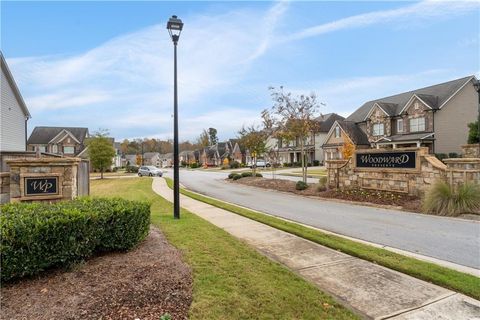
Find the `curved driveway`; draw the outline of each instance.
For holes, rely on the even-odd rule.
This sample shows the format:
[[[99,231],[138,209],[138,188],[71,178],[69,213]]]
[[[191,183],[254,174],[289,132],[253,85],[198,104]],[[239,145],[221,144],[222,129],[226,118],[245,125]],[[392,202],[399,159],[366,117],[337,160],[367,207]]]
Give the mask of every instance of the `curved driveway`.
[[[460,219],[440,217],[411,213],[395,210],[376,208],[308,198],[234,184],[224,181],[228,173],[222,172],[209,172],[180,170],[180,183],[192,190],[212,197],[308,225],[351,237],[416,253],[474,268],[480,269],[480,222]],[[280,177],[285,180],[289,177]],[[171,176],[171,171],[166,174]]]

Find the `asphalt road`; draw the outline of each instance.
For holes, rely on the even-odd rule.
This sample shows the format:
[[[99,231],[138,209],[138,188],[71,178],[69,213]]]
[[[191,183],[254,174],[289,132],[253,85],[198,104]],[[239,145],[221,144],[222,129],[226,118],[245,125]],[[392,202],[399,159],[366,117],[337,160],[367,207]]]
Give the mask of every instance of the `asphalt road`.
[[[480,269],[480,222],[460,219],[432,216],[387,209],[376,208],[308,198],[234,184],[224,181],[228,173],[223,172],[209,172],[180,170],[180,183],[191,190],[216,198],[322,229],[363,240],[428,256],[466,266]],[[295,177],[280,177],[284,179],[300,180]],[[166,176],[172,176],[170,170]]]

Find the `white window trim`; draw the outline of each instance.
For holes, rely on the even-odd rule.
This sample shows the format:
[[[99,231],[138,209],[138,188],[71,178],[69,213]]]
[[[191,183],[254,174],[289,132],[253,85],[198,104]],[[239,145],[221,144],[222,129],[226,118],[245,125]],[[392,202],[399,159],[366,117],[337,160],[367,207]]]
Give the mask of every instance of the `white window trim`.
[[[372,127],[372,135],[375,136],[381,136],[385,134],[385,127],[384,123],[374,123]],[[375,128],[377,127],[382,129],[380,134],[380,130],[376,130]]]
[[[397,132],[404,132],[403,125],[404,127],[404,120],[402,119],[397,119]]]
[[[417,118],[410,118],[409,121],[409,126],[410,132],[422,132],[426,130],[426,124],[425,117],[419,117]],[[420,128],[420,122],[421,118],[423,121],[423,129]],[[416,122],[416,124],[414,125],[412,125],[412,121]],[[412,130],[413,127],[416,127],[417,130]]]
[[[341,136],[341,131],[339,126],[337,125],[335,128],[334,132],[335,136],[335,138],[340,138]]]

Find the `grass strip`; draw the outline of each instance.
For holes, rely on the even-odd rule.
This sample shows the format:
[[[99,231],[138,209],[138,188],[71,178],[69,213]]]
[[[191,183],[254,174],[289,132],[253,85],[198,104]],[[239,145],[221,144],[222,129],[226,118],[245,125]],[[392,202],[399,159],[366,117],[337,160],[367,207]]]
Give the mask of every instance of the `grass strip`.
[[[186,261],[193,269],[193,300],[188,319],[360,319],[355,314],[334,301],[331,297],[283,266],[270,260],[223,230],[184,209],[181,210],[181,219],[174,221],[172,204],[152,191],[152,178],[132,178],[130,179],[119,179],[97,180],[91,182],[92,196],[122,197],[126,199],[148,201],[152,204],[151,209],[152,223],[161,229],[170,243],[181,250]]]
[[[277,218],[252,210],[248,209],[195,193],[181,188],[181,193],[192,198],[246,217],[273,227],[309,240],[325,246],[345,253],[383,266],[431,283],[462,293],[478,300],[480,299],[480,278],[428,262],[409,257],[393,252],[351,240],[338,236],[329,234],[294,223]],[[173,186],[173,182],[170,178],[165,178],[170,188]]]

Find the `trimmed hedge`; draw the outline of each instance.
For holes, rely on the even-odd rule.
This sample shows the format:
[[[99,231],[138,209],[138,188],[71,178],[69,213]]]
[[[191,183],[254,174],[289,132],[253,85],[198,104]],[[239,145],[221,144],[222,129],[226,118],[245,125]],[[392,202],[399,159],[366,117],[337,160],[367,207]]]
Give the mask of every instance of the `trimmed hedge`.
[[[1,281],[5,282],[11,279],[34,275],[49,268],[67,266],[87,258],[96,252],[114,251],[123,251],[131,249],[147,236],[150,223],[150,205],[144,202],[130,201],[122,199],[96,199],[84,198],[68,202],[59,202],[54,204],[22,203],[9,204],[2,206],[0,217],[0,231],[3,239],[0,246],[1,270]]]

